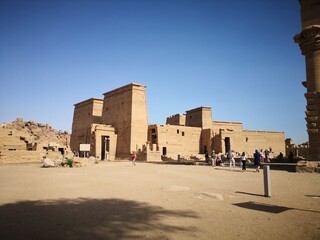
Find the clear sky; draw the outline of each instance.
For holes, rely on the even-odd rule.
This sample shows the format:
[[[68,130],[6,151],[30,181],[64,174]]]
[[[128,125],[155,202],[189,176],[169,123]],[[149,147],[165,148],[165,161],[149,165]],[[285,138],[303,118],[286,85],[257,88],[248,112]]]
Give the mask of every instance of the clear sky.
[[[103,93],[133,82],[146,85],[149,122],[153,124],[164,124],[168,116],[201,106],[212,106],[214,120],[243,122],[244,129],[255,130],[282,131],[297,144],[307,141],[305,114],[306,101],[303,95],[306,91],[301,83],[305,78],[304,58],[301,54],[299,47],[293,40],[294,35],[301,31],[300,16],[300,8],[298,0],[150,0],[38,0],[0,0],[0,122],[11,122],[17,117],[48,124],[57,129],[71,131],[74,104],[90,98],[103,98]]]

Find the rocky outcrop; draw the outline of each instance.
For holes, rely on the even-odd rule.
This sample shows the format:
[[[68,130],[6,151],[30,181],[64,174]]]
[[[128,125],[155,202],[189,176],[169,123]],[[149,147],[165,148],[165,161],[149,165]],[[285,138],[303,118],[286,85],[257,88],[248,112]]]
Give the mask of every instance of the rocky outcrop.
[[[60,145],[69,145],[70,139],[70,134],[66,131],[56,130],[52,128],[49,124],[38,123],[34,121],[25,121],[21,118],[17,118],[16,120],[10,123],[3,123],[0,125],[0,137],[6,137],[8,140],[8,136],[18,136],[22,140],[29,143],[34,142],[38,145],[46,145],[50,142],[54,142]],[[7,136],[2,136],[4,135],[1,131],[7,133]],[[1,150],[1,145],[0,148]]]
[[[38,123],[34,121],[25,121],[21,118],[17,118],[16,120],[10,123],[4,123],[0,124],[0,163],[17,163],[40,162],[46,157],[54,157],[54,159],[58,158],[63,155],[70,154],[71,152],[69,147],[70,139],[70,135],[67,131],[63,131],[54,129],[48,124]]]

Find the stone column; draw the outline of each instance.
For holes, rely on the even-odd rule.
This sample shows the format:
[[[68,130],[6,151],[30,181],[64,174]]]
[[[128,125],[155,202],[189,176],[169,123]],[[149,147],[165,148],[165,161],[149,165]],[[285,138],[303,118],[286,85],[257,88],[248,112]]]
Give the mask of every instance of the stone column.
[[[308,91],[305,95],[307,101],[306,112],[307,131],[309,138],[309,149],[308,160],[313,160],[320,161],[320,13],[320,0],[300,0],[301,10],[302,31],[294,37],[294,41],[299,44],[302,53],[305,57],[306,71],[306,82],[302,82]]]

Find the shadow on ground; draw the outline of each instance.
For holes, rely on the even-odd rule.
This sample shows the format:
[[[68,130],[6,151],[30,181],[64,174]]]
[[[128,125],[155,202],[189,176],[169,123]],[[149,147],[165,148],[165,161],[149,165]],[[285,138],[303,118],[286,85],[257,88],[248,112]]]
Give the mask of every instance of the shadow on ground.
[[[295,210],[307,212],[318,213],[319,215],[320,211],[309,209],[292,208],[281,206],[273,205],[264,203],[260,203],[251,201],[247,202],[239,203],[232,204],[234,205],[242,208],[259,211],[277,214],[290,210]]]
[[[57,239],[61,240],[72,239],[135,239],[145,238],[156,239],[166,238],[164,234],[173,233],[177,231],[185,231],[191,234],[196,230],[194,227],[178,226],[166,223],[165,219],[172,218],[177,218],[180,223],[187,218],[197,218],[196,214],[190,211],[177,211],[167,210],[161,207],[140,202],[117,199],[91,199],[79,198],[81,199],[67,200],[24,201],[0,206],[0,239]],[[146,236],[147,233],[152,233],[151,236]]]
[[[247,202],[232,204],[237,206],[248,209],[260,211],[272,213],[281,213],[288,210],[290,210],[293,208],[290,208],[279,206],[268,204],[255,202],[249,201],[251,202]]]
[[[248,195],[254,196],[265,197],[265,196],[261,194],[249,193],[248,192],[236,191],[235,193],[243,194]]]

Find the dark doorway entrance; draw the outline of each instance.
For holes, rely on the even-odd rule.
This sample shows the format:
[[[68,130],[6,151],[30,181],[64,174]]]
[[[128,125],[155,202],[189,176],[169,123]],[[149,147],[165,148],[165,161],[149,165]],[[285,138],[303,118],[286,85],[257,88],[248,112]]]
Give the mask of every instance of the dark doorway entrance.
[[[167,148],[165,147],[163,147],[162,151],[162,155],[165,156],[167,155]]]
[[[202,153],[207,153],[207,146],[204,146],[204,152]]]
[[[110,137],[108,136],[101,136],[101,160],[106,160],[108,156],[106,155],[109,154],[110,148]]]
[[[225,140],[225,152],[227,153],[230,149],[231,148],[230,143],[230,137],[226,137]]]

